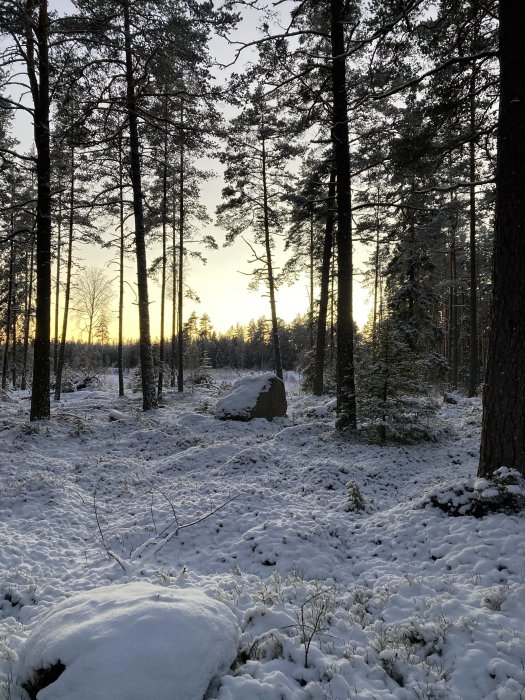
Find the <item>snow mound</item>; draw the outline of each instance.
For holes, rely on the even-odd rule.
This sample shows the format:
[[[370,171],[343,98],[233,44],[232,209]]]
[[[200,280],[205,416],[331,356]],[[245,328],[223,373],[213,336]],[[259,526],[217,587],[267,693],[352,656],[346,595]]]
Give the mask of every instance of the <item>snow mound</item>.
[[[19,674],[27,686],[35,682],[41,670],[59,667],[62,671],[57,680],[38,692],[38,700],[142,700],[149,697],[158,700],[201,700],[212,682],[228,670],[237,653],[239,630],[235,616],[226,605],[211,598],[198,589],[174,589],[138,582],[103,587],[81,592],[58,604],[39,622],[22,649]]]
[[[218,400],[215,411],[215,417],[221,419],[248,420],[259,417],[271,420],[273,417],[286,415],[287,405],[284,384],[274,373],[264,373],[259,375],[250,375],[242,377],[235,382],[229,392]]]

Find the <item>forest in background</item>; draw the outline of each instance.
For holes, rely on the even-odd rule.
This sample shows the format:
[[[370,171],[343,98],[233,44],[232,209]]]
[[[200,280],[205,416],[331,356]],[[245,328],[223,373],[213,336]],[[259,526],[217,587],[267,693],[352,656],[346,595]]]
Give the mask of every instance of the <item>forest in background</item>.
[[[182,391],[191,334],[185,333],[184,299],[193,294],[187,262],[218,246],[203,230],[209,218],[199,192],[209,174],[201,169],[202,157],[217,157],[224,167],[224,186],[215,219],[226,232],[226,245],[242,237],[250,248],[251,286],[268,296],[273,370],[282,378],[286,335],[278,320],[276,288],[305,273],[310,283],[302,364],[313,393],[324,393],[327,370],[334,374],[339,428],[356,428],[360,414],[377,427],[384,441],[396,415],[417,413],[438,387],[478,394],[488,353],[491,250],[493,246],[498,107],[504,83],[498,59],[498,9],[495,2],[451,0],[365,3],[355,0],[267,4],[229,0],[222,4],[144,0],[76,0],[74,15],[50,12],[46,0],[8,0],[0,13],[0,29],[3,35],[0,125],[3,288],[1,298],[4,386],[10,377],[24,387],[31,378],[31,419],[49,418],[51,373],[56,399],[60,398],[68,323],[76,282],[82,275],[74,260],[80,241],[113,249],[119,277],[117,367],[124,393],[122,320],[130,301],[125,294],[124,266],[128,255],[135,259],[143,409],[155,408],[165,387],[168,353],[178,390]],[[358,341],[353,317],[352,278],[362,273],[374,299],[371,319]],[[34,149],[23,152],[11,134],[12,119],[22,110],[34,124]],[[148,285],[154,275],[160,282],[161,328],[150,328]],[[259,25],[259,35],[245,42],[236,27],[249,14]],[[352,249],[358,243],[369,247],[366,270],[357,270]],[[274,267],[277,240],[283,240],[290,259],[279,273]],[[234,52],[227,62],[212,53],[219,39]],[[161,339],[154,359],[152,335]]]

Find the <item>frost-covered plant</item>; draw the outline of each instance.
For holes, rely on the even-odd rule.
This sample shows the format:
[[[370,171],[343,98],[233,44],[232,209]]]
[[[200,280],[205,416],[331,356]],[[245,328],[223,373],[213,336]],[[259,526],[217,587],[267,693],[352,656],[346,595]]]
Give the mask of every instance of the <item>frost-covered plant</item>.
[[[308,668],[308,658],[312,642],[315,637],[326,636],[330,626],[331,617],[335,606],[334,593],[333,589],[322,589],[310,596],[300,607],[298,612],[296,613],[297,623],[301,638],[301,642],[304,646],[304,668]]]
[[[347,492],[348,510],[361,511],[365,509],[365,500],[359,487],[357,483],[351,480],[347,485]]]
[[[445,486],[441,485],[428,493],[421,504],[424,506],[429,503],[452,516],[470,515],[476,517],[483,517],[494,512],[513,513],[519,512],[525,509],[525,479],[515,470],[502,467],[495,472],[492,479],[461,480]]]
[[[358,394],[358,413],[361,418],[361,429],[371,440],[383,443],[387,441],[407,443],[433,439],[432,419],[437,409],[437,402],[432,398],[426,378],[430,372],[428,356],[420,355],[413,350],[397,326],[389,319],[384,319],[377,327],[374,336],[363,340],[362,346],[356,356],[358,359],[356,371],[360,390]]]
[[[491,589],[484,595],[483,602],[486,607],[493,611],[500,611],[503,604],[508,597],[510,592],[510,588],[508,584],[503,584]]]

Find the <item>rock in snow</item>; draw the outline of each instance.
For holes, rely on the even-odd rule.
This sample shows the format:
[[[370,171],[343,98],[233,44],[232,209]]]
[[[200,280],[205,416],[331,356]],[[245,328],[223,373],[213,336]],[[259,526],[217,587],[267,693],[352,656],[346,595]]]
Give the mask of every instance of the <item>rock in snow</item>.
[[[55,669],[55,681],[38,692],[38,700],[142,700],[149,698],[157,700],[201,700],[214,679],[227,672],[237,653],[239,630],[235,616],[226,605],[209,597],[198,589],[175,589],[139,582],[119,585],[112,585],[81,592],[58,604],[42,619],[30,635],[21,651],[19,674],[29,688],[44,669]]]
[[[272,373],[245,376],[236,381],[229,392],[219,399],[216,406],[215,413],[216,418],[227,420],[235,420],[248,421],[254,418],[265,418],[271,421],[273,417],[286,416],[287,404],[284,382]]]

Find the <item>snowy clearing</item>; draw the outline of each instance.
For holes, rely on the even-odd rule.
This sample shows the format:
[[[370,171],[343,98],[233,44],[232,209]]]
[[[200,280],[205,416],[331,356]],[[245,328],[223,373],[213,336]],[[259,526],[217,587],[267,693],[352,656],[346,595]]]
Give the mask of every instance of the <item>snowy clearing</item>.
[[[234,663],[207,695],[218,700],[333,700],[442,698],[448,700],[517,700],[525,698],[525,516],[494,514],[483,518],[453,517],[430,505],[425,493],[442,483],[468,478],[475,482],[479,437],[480,401],[461,398],[457,405],[444,405],[436,420],[436,441],[413,446],[378,446],[336,435],[331,401],[302,394],[293,374],[287,380],[288,417],[244,423],[217,420],[213,415],[218,392],[202,389],[184,396],[167,391],[165,407],[143,415],[138,394],[119,399],[110,381],[95,389],[65,395],[48,423],[29,424],[27,397],[20,393],[2,404],[0,427],[3,477],[0,498],[0,698],[28,698],[19,685],[28,657],[24,642],[51,609],[76,593],[103,586],[144,582],[179,596],[196,589],[230,608],[242,630]],[[145,698],[144,687],[151,688],[151,699],[188,700],[207,688],[201,663],[189,663],[178,671],[169,692],[147,676],[146,665],[137,662],[127,682],[138,694],[118,695],[109,657],[105,690],[84,688],[74,696],[95,700]],[[171,668],[175,651],[167,633],[159,630],[158,663]],[[127,651],[140,653],[141,629],[132,625],[127,634]],[[37,696],[49,700],[68,697],[58,691],[59,680]],[[190,644],[208,643],[196,629],[180,636]],[[222,637],[225,648],[232,644],[233,626]]]

